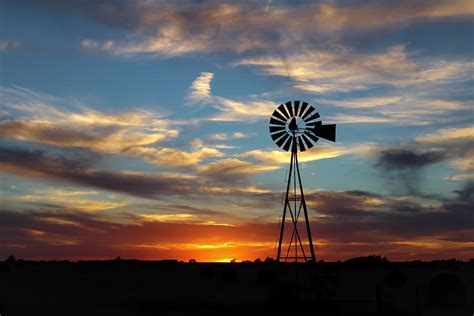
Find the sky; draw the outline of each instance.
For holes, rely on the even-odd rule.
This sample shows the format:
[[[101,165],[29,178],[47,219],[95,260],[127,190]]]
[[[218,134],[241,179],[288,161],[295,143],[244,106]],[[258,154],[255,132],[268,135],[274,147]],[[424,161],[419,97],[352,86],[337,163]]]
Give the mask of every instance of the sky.
[[[471,0],[328,1],[125,1],[19,0],[0,3],[0,259],[12,254],[23,259],[108,259],[117,257],[153,260],[168,259],[207,261],[251,260],[275,256],[289,154],[276,146],[268,134],[269,117],[279,104],[292,100],[306,101],[317,108],[324,123],[337,124],[337,143],[320,140],[315,147],[299,156],[317,260],[332,261],[376,254],[394,260],[471,259],[474,252],[474,131],[473,98],[474,6]]]

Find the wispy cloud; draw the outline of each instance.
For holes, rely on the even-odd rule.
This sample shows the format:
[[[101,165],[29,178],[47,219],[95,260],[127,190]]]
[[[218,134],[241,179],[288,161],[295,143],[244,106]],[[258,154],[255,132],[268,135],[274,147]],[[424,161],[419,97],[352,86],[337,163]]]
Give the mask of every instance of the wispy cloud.
[[[178,131],[170,128],[168,122],[156,114],[144,111],[139,111],[128,113],[105,113],[82,106],[76,106],[77,112],[64,110],[59,103],[68,101],[22,88],[1,87],[0,102],[11,118],[0,120],[0,137],[10,139],[30,141],[65,147],[87,148],[98,152],[115,154],[126,151],[129,147],[150,145],[168,138],[177,136]]]
[[[124,201],[115,201],[112,199],[105,200],[92,197],[85,194],[79,196],[76,194],[72,196],[64,193],[63,191],[59,190],[60,191],[40,192],[32,192],[32,194],[22,195],[15,198],[15,202],[36,204],[55,205],[60,208],[72,211],[93,212],[99,212],[122,208],[128,205],[128,203]]]
[[[155,148],[149,147],[143,147],[137,146],[127,150],[125,154],[143,158],[145,160],[155,164],[164,166],[187,167],[196,167],[203,159],[210,158],[221,157],[225,154],[214,148],[204,147],[189,152],[170,147]]]
[[[454,181],[456,182],[461,181],[474,180],[474,171],[473,173],[465,174],[459,174],[447,177],[444,177],[443,180]]]
[[[303,91],[321,94],[332,92],[347,92],[357,90],[364,90],[379,85],[395,87],[405,87],[416,84],[456,82],[468,79],[472,66],[468,60],[461,60],[449,61],[428,59],[424,61],[419,61],[409,58],[404,45],[396,45],[388,48],[386,52],[369,54],[354,52],[347,48],[341,47],[329,51],[315,50],[300,51],[284,58],[277,56],[271,56],[247,58],[236,62],[235,65],[244,65],[258,67],[264,74],[289,78],[295,88]],[[367,108],[367,102],[358,102]],[[374,106],[381,102],[380,97],[377,101]]]
[[[218,149],[201,146],[190,151],[155,145],[158,143],[178,136],[178,130],[171,128],[169,122],[159,115],[145,111],[140,111],[125,113],[104,113],[80,105],[76,112],[64,110],[57,103],[67,101],[22,88],[12,88],[2,87],[2,105],[13,118],[0,120],[0,138],[33,142],[52,145],[64,148],[79,148],[101,153],[125,156],[137,157],[152,163],[165,166],[188,167],[195,166],[203,159],[224,156]]]
[[[278,167],[269,165],[255,163],[244,161],[234,158],[226,158],[228,159],[223,159],[212,162],[206,165],[200,166],[198,168],[198,172],[201,174],[205,174],[211,177],[222,179],[229,179],[229,177],[244,176],[252,175],[274,170],[278,169]]]
[[[206,72],[200,74],[193,82],[191,85],[188,96],[188,100],[195,103],[206,103],[214,107],[221,112],[216,115],[212,116],[209,119],[213,121],[254,121],[263,117],[267,118],[271,114],[275,107],[275,102],[267,100],[259,100],[248,98],[245,100],[239,101],[211,94],[211,81],[213,77],[212,73]],[[243,134],[237,134],[237,138]]]
[[[198,52],[223,51],[242,52],[261,49],[281,50],[299,46],[315,46],[340,33],[363,32],[391,27],[401,28],[413,22],[452,17],[465,17],[473,14],[472,5],[467,0],[447,1],[417,1],[406,1],[359,4],[320,3],[289,5],[281,5],[273,4],[269,11],[270,0],[262,13],[262,4],[257,2],[243,3],[229,3],[213,2],[157,3],[151,2],[86,6],[77,4],[66,7],[58,3],[50,2],[47,7],[67,11],[126,31],[126,38],[112,42],[87,39],[82,42],[82,46],[90,49],[107,50],[119,55],[152,54],[162,56],[173,56]]]
[[[474,146],[474,127],[466,127],[462,128],[457,128],[441,129],[435,132],[436,133],[431,133],[417,137],[417,141],[421,142],[430,143],[440,144],[447,143],[458,143],[456,142],[465,143],[470,143]]]

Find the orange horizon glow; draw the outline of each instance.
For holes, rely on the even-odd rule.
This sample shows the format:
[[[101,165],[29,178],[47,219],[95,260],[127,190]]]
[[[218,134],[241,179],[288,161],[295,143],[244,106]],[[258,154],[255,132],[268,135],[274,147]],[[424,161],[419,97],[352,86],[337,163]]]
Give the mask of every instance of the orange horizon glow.
[[[241,232],[237,231],[242,238],[225,239],[228,234],[206,236],[199,231],[199,240],[193,243],[183,242],[173,242],[129,243],[117,244],[106,252],[90,255],[97,251],[94,246],[77,240],[57,240],[37,231],[29,231],[28,234],[34,234],[37,239],[48,243],[49,255],[47,250],[42,254],[25,255],[29,252],[29,246],[17,244],[6,244],[10,254],[14,255],[18,258],[29,260],[61,260],[66,259],[74,261],[81,260],[109,260],[119,257],[123,259],[158,260],[175,260],[187,262],[193,258],[197,262],[229,262],[233,260],[236,262],[260,260],[264,261],[267,257],[275,259],[276,255],[275,249],[277,245],[275,241],[250,241],[245,238],[248,233],[243,226]],[[435,260],[456,258],[465,262],[473,257],[469,247],[473,247],[474,243],[456,242],[448,242],[431,238],[426,240],[379,242],[333,242],[326,240],[314,240],[316,259],[330,262],[372,255],[379,255],[391,261]],[[282,249],[286,249],[287,245],[283,245]],[[61,250],[62,255],[55,252]],[[123,239],[128,238],[122,235]]]

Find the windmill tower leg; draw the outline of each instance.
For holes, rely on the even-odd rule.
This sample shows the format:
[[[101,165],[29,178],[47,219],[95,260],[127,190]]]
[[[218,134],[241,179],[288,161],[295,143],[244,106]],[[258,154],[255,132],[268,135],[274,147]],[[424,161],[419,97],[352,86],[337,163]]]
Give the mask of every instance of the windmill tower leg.
[[[290,163],[290,167],[288,177],[287,187],[286,189],[285,200],[282,218],[281,222],[280,233],[278,249],[277,256],[277,261],[280,261],[281,257],[281,250],[283,239],[285,222],[287,209],[289,202],[289,193],[293,169],[294,154],[292,151],[291,156]]]
[[[316,258],[314,250],[312,238],[309,221],[306,203],[305,204],[305,199],[303,189],[300,173],[298,163],[297,155],[295,155],[295,160],[296,160],[295,164],[298,177],[299,184],[301,197],[301,203],[303,208],[305,219],[307,234],[311,255],[311,259],[314,263],[316,262]]]

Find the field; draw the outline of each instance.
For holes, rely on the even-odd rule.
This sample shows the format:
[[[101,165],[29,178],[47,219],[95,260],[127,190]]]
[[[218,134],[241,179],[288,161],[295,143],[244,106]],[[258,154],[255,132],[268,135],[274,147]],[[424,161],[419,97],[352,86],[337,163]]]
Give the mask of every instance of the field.
[[[474,262],[447,261],[391,263],[376,257],[354,259],[344,262],[310,264],[306,263],[247,262],[241,263],[187,263],[170,260],[164,261],[115,260],[70,262],[64,261],[36,262],[10,259],[0,264],[0,312],[2,316],[29,315],[186,315],[293,315],[297,312],[313,315],[472,315],[474,303]]]

